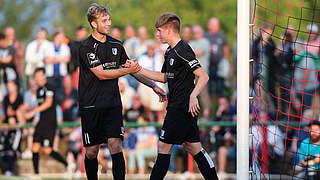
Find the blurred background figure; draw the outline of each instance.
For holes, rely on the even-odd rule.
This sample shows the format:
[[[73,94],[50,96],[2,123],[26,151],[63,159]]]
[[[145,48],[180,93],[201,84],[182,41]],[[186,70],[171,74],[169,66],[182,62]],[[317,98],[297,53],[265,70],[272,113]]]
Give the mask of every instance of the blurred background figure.
[[[164,108],[164,104],[159,102],[159,98],[157,94],[154,93],[152,89],[140,83],[139,82],[138,92],[142,100],[144,106],[148,115],[151,120],[151,121],[155,120],[158,122],[163,122],[164,118],[164,114],[163,112]],[[164,61],[163,57],[161,53],[155,50],[155,42],[151,40],[146,41],[147,53],[142,55],[138,59],[138,61],[141,67],[154,71],[158,71],[160,72]],[[162,83],[156,82],[156,85],[163,89],[164,89],[164,84]],[[156,118],[154,118],[152,113],[156,113]]]
[[[122,42],[123,40],[122,41],[122,36],[121,31],[119,27],[116,26],[112,28],[111,31],[111,36],[116,39]]]
[[[187,24],[188,25],[184,25],[182,31],[182,38],[185,42],[190,43],[190,42],[192,39],[192,26]]]

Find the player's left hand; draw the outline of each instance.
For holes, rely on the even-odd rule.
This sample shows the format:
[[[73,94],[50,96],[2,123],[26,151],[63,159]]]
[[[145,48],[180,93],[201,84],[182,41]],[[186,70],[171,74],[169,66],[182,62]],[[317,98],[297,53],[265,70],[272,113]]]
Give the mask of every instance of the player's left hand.
[[[188,113],[189,111],[192,115],[194,117],[198,115],[200,111],[200,108],[198,100],[196,96],[190,96],[189,107]]]
[[[156,85],[153,89],[153,90],[159,97],[159,102],[163,102],[167,100],[166,92],[164,90],[157,86]]]

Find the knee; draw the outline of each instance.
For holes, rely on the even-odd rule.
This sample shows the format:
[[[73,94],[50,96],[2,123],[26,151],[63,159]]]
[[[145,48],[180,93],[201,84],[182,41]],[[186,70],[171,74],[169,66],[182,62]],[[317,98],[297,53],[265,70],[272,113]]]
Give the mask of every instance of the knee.
[[[52,148],[47,148],[49,147],[45,148],[41,151],[46,155],[50,155],[52,151]]]
[[[89,159],[93,159],[97,158],[98,153],[98,149],[86,149],[86,157]]]
[[[159,140],[158,147],[158,152],[162,154],[170,154],[171,153],[171,149],[172,145],[171,144],[167,144],[160,141]]]
[[[110,138],[112,139],[108,139],[108,146],[111,154],[115,154],[121,152],[122,150],[122,144],[120,139],[118,138]]]
[[[41,144],[36,143],[32,144],[31,152],[32,151],[34,153],[38,153],[40,149],[40,145]]]

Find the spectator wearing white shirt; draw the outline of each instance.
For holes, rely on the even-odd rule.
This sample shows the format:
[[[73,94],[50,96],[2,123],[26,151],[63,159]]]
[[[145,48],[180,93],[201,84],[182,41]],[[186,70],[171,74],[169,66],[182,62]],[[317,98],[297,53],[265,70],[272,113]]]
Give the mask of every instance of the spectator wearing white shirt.
[[[204,37],[204,32],[203,28],[199,25],[194,25],[192,31],[193,29],[193,34],[194,40],[190,41],[190,45],[194,51],[196,56],[204,70],[209,74],[209,66],[210,60],[209,62],[210,52],[210,42],[205,38]],[[203,112],[203,116],[207,118],[210,116],[211,100],[208,90],[208,86],[204,88],[200,95],[201,102],[204,108]]]
[[[48,80],[48,83],[52,85],[56,88],[56,96],[59,104],[61,103],[62,99],[60,99],[63,93],[63,88],[62,83],[63,77],[67,75],[68,71],[67,65],[70,61],[70,49],[64,42],[65,37],[64,33],[61,29],[57,29],[54,35],[54,40],[52,44],[52,45],[54,49],[54,58],[50,59],[46,59],[46,72]]]
[[[157,121],[162,123],[163,119],[163,111],[164,107],[163,103],[161,103],[160,104],[158,95],[153,92],[153,90],[146,86],[142,84],[139,84],[138,90],[138,94],[139,94],[142,100],[144,106],[150,118],[152,119],[152,112],[155,112],[157,116]],[[161,71],[164,59],[163,58],[162,53],[155,50],[156,46],[156,44],[153,40],[149,40],[146,42],[147,52],[147,53],[142,55],[138,60],[140,66],[149,70],[156,71]],[[164,84],[157,82],[155,82],[157,86],[158,86],[163,89],[165,89]]]
[[[148,36],[149,36],[148,31],[146,27],[143,26],[138,29],[138,31],[139,41],[137,42],[139,42],[136,48],[135,52],[136,58],[141,58],[139,57],[143,55],[143,54],[147,52],[147,48]]]
[[[28,77],[32,76],[34,71],[37,67],[44,67],[44,63],[47,61],[51,61],[53,59],[54,55],[54,49],[52,45],[47,39],[47,30],[44,28],[40,28],[37,33],[37,39],[31,42],[27,45],[25,56],[26,64],[25,72]]]

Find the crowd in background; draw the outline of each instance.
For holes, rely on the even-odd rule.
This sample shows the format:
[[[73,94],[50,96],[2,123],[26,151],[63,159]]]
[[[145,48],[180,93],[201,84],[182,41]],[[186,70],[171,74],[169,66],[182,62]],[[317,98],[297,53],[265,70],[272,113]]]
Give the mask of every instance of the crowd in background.
[[[0,123],[15,124],[37,123],[39,116],[29,117],[27,113],[37,106],[36,95],[37,88],[33,78],[33,72],[36,67],[45,67],[48,83],[56,88],[57,114],[57,122],[80,122],[78,106],[78,92],[79,64],[78,49],[82,41],[89,36],[89,28],[85,26],[78,26],[75,39],[68,39],[61,28],[55,29],[52,41],[48,41],[48,30],[44,28],[37,29],[37,38],[26,45],[15,39],[15,29],[8,26],[0,35]],[[296,43],[305,41],[296,38],[295,30],[290,25],[277,47],[271,37],[273,26],[265,26],[258,37],[252,41],[252,56],[256,65],[252,68],[253,74],[250,79],[255,95],[262,97],[265,90],[263,85],[268,84],[268,91],[275,95],[276,87],[281,86],[280,90],[281,100],[271,97],[271,106],[283,112],[280,117],[285,119],[286,112],[298,114],[288,118],[301,117],[309,113],[313,98],[312,94],[316,91],[318,83],[317,72],[319,64],[314,59],[319,56],[319,47],[320,39],[316,26],[312,25],[308,28],[310,37],[307,43]],[[182,38],[192,47],[198,60],[209,75],[210,79],[207,86],[201,93],[199,97],[202,111],[199,117],[199,122],[222,121],[236,121],[236,93],[234,85],[234,80],[236,72],[236,41],[233,48],[229,47],[225,34],[221,31],[218,18],[210,18],[206,28],[199,25],[183,25],[181,32]],[[149,88],[138,83],[131,75],[119,78],[119,87],[123,107],[124,121],[142,124],[150,122],[163,122],[166,109],[166,103],[159,103],[157,95]],[[122,29],[114,26],[109,35],[123,42],[127,55],[131,59],[136,58],[141,66],[150,70],[161,71],[165,53],[168,45],[160,43],[154,32],[148,32],[148,28],[129,25]],[[154,127],[126,128],[123,146],[127,163],[127,168],[130,173],[145,173],[150,165],[147,160],[157,157],[157,149],[158,129]],[[214,126],[202,128],[200,136],[202,142],[212,157],[216,159],[219,175],[223,176],[226,172],[228,159],[235,160],[236,156],[236,127],[228,127]],[[8,175],[14,173],[14,165],[17,158],[30,159],[32,155],[31,150],[33,128],[23,129],[0,129],[0,159],[2,172]],[[81,165],[81,128],[73,128],[67,133],[60,130],[56,133],[53,149],[59,151],[59,138],[68,136],[70,144],[67,154],[67,160],[71,166],[72,171],[80,173]],[[172,152],[171,161],[169,170],[173,172],[183,172],[187,170],[187,154],[183,146],[174,145]],[[285,131],[276,127],[268,127],[271,133],[269,143],[270,147],[281,147],[287,139],[279,138]],[[103,148],[98,158],[102,168],[107,170],[110,157],[107,148]],[[295,64],[306,65],[309,70],[308,77],[304,77],[306,73],[303,68],[296,68]],[[291,91],[291,85],[298,92],[302,87],[304,92],[291,97]],[[253,133],[262,138],[260,129],[252,125]],[[19,145],[22,139],[26,141],[26,147],[22,149]],[[302,81],[315,82],[304,86]],[[166,84],[157,84],[162,88],[167,89]],[[260,116],[262,120],[265,114],[261,113],[254,116]],[[283,157],[284,149],[277,154]],[[293,106],[288,106],[290,98]],[[292,131],[292,137],[298,132]],[[292,78],[299,79],[293,83]],[[267,114],[272,117],[278,114]],[[302,58],[306,53],[308,58]]]

